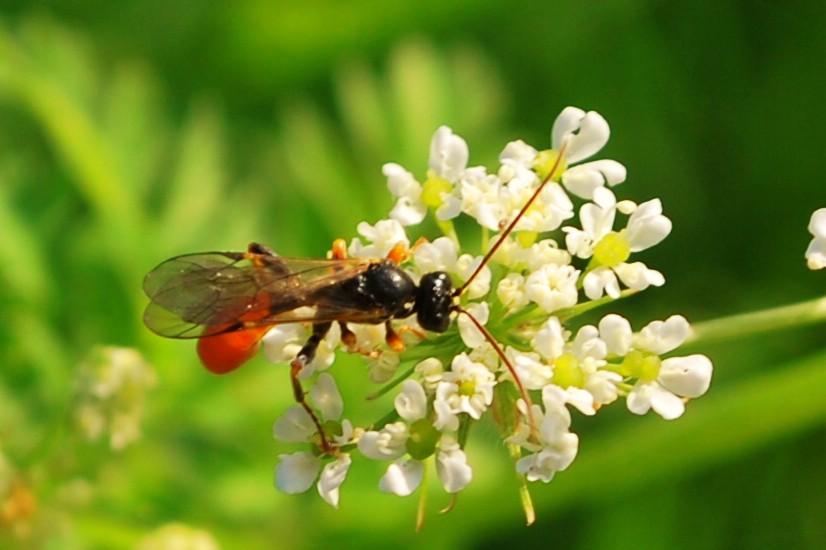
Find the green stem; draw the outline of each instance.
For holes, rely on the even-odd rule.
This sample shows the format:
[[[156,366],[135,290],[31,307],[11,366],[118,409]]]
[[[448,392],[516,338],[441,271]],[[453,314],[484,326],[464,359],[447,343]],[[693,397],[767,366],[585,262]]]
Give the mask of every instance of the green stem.
[[[736,315],[710,320],[692,325],[692,334],[684,344],[706,343],[721,341],[773,331],[780,329],[787,329],[819,322],[826,321],[826,297],[821,297],[816,299],[796,304]]]

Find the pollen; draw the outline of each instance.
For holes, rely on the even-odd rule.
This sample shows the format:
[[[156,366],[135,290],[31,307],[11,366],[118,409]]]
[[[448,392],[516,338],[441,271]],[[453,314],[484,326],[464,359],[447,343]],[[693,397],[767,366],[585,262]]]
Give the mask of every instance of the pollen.
[[[626,237],[622,233],[614,232],[610,232],[601,239],[594,248],[594,258],[602,265],[609,267],[615,267],[624,262],[630,257],[630,245]]]

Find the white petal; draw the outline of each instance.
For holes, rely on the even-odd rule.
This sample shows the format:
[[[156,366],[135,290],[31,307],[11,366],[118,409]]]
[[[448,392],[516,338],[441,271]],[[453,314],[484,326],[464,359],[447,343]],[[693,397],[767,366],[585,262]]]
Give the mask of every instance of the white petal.
[[[660,387],[654,381],[647,383],[637,383],[629,393],[626,399],[626,404],[629,411],[635,414],[642,415],[647,413],[651,407],[651,397],[655,387]]]
[[[322,471],[317,486],[318,491],[320,495],[327,503],[338,509],[339,497],[339,488],[344,481],[351,462],[349,454],[343,453],[336,459],[328,463]]]
[[[455,493],[462,490],[472,479],[472,469],[467,463],[467,457],[463,450],[455,450],[447,452],[439,452],[436,457],[436,468],[438,476],[446,492],[451,493]]]
[[[389,217],[397,221],[404,226],[417,225],[425,218],[427,211],[426,206],[421,202],[412,200],[408,197],[401,197],[389,214]]]
[[[565,157],[569,164],[576,163],[593,155],[601,149],[608,141],[610,134],[609,126],[605,120],[599,113],[592,111],[585,113],[580,109],[568,107],[559,115],[554,124],[552,132],[552,147],[558,150],[567,140],[568,146],[565,153]]]
[[[380,480],[379,487],[382,492],[389,493],[393,493],[400,496],[407,496],[413,493],[418,487],[423,479],[424,471],[424,466],[422,462],[410,459],[396,461],[389,466],[385,474]]]
[[[359,239],[353,239],[348,249],[350,256],[355,257],[361,257],[380,258],[385,257],[390,250],[399,243],[409,246],[409,240],[403,226],[396,220],[390,219],[386,220],[379,220],[374,226],[361,221],[357,226],[357,232],[372,243],[364,246]]]
[[[574,407],[584,414],[591,416],[596,414],[596,411],[594,407],[594,397],[590,392],[585,389],[573,387],[565,389],[567,396],[566,402]]]
[[[437,387],[436,394],[436,398],[433,404],[433,408],[436,415],[433,425],[437,430],[445,432],[452,432],[458,430],[459,426],[459,421],[458,417],[453,411],[446,398],[450,395],[454,395],[457,391],[457,385],[449,382],[440,382]]]
[[[457,318],[457,323],[460,335],[466,346],[471,349],[477,348],[487,341],[484,335],[467,315],[459,315]],[[485,325],[488,321],[490,312],[488,302],[475,302],[466,307],[466,311],[477,320],[480,324]]]
[[[339,420],[343,411],[343,401],[333,377],[327,373],[322,373],[318,378],[317,383],[309,390],[310,398],[323,419],[328,420]]]
[[[616,204],[613,193],[601,187],[602,191],[595,192],[595,198],[599,198],[603,204],[587,203],[580,208],[580,220],[582,225],[582,229],[588,234],[593,242],[597,242],[607,234],[612,231],[616,213]]]
[[[603,293],[615,299],[620,298],[620,291],[619,282],[614,271],[604,266],[601,266],[594,269],[585,275],[583,282],[583,290],[588,298],[592,300],[596,300],[602,297]]]
[[[635,347],[659,355],[661,355],[677,348],[687,339],[690,334],[690,326],[686,319],[678,314],[670,317],[665,321],[653,321],[641,330],[634,340]]]
[[[521,140],[517,140],[508,143],[500,154],[499,159],[503,165],[516,165],[531,168],[537,153],[536,149]]]
[[[280,455],[280,461],[276,468],[275,483],[278,489],[285,493],[290,494],[302,493],[308,490],[317,476],[321,463],[321,459],[309,452],[300,452],[288,455]]]
[[[638,290],[643,290],[651,286],[662,286],[665,282],[664,276],[658,271],[649,269],[642,262],[635,262],[631,263],[622,263],[612,268],[620,279],[629,289]]]
[[[302,325],[298,323],[291,323],[278,325],[268,331],[262,340],[264,347],[264,353],[267,360],[273,363],[283,363],[292,361],[306,342],[308,335],[307,329]]]
[[[625,236],[626,236],[632,252],[637,252],[651,247],[657,244],[667,237],[672,228],[672,222],[666,217],[662,215],[662,207],[659,199],[654,199],[640,205],[629,218]]]
[[[316,431],[316,427],[307,411],[302,407],[298,405],[293,405],[287,409],[284,415],[276,420],[273,427],[273,434],[276,439],[283,442],[292,443],[303,443],[308,441],[310,437],[314,435]]]
[[[690,356],[665,359],[661,365],[658,381],[668,390],[678,395],[688,397],[699,397],[707,391],[710,385],[713,367],[709,358],[703,355],[692,355]]]
[[[816,270],[823,269],[826,265],[826,239],[815,238],[810,243],[805,253],[805,257],[807,261],[807,265],[809,269]]]
[[[808,228],[809,232],[817,238],[820,239],[826,239],[826,208],[820,208],[812,214]]]
[[[430,148],[429,167],[438,176],[450,182],[456,182],[466,168],[469,154],[466,142],[460,137],[455,135],[449,127],[441,126],[435,133],[432,139]]]
[[[490,286],[492,274],[489,266],[484,266],[477,276],[466,289],[465,293],[468,299],[475,299],[487,295],[490,290]],[[455,273],[462,281],[466,281],[476,270],[483,260],[482,256],[475,257],[468,254],[462,254],[456,262]]]
[[[658,384],[654,384],[652,390],[650,397],[652,409],[666,420],[672,420],[681,416],[685,409],[685,405],[681,399]]]
[[[453,271],[457,261],[457,247],[454,241],[446,237],[440,237],[432,242],[425,242],[416,247],[413,253],[413,261],[417,268],[423,273],[430,273],[436,271]]]
[[[618,162],[611,160],[603,159],[582,164],[570,168],[563,173],[561,180],[565,187],[572,193],[584,199],[591,200],[596,190],[603,187],[606,183],[613,186],[624,181],[626,177],[626,168]]]
[[[584,325],[577,333],[571,346],[572,352],[581,359],[587,358],[600,359],[604,359],[608,352],[606,343],[599,337],[599,332],[597,328],[591,325]]]
[[[560,320],[556,317],[550,317],[540,329],[534,338],[531,343],[532,347],[544,358],[548,360],[552,360],[561,356],[563,352],[566,339]]]
[[[384,175],[388,178],[388,190],[397,198],[405,197],[414,200],[418,200],[422,192],[422,187],[415,179],[411,173],[396,163],[388,163],[383,166],[382,171]]]
[[[410,422],[416,421],[424,417],[427,413],[427,398],[423,386],[416,380],[407,379],[403,382],[401,391],[396,397],[394,403],[396,410],[402,418]]]
[[[626,319],[616,314],[609,314],[602,318],[599,323],[599,328],[600,338],[607,344],[608,352],[620,357],[624,356],[630,351],[633,340],[633,332],[631,328],[630,322]]]
[[[529,390],[536,390],[541,389],[549,383],[553,374],[553,368],[548,364],[541,361],[539,353],[523,352],[509,346],[506,348],[506,354],[518,377],[524,387]]]

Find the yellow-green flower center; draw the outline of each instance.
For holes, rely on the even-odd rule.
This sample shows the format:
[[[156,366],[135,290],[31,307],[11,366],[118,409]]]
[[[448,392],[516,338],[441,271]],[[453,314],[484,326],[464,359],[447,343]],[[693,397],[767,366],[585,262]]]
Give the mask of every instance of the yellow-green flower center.
[[[431,174],[424,183],[421,198],[425,205],[432,209],[438,208],[442,204],[441,193],[449,193],[453,187],[451,183],[446,180]]]
[[[661,364],[661,358],[655,355],[636,350],[633,350],[626,355],[620,367],[619,372],[624,376],[638,379],[644,381],[653,381],[659,376]]]
[[[560,159],[558,151],[550,149],[548,150],[540,151],[535,158],[533,163],[533,167],[540,179],[544,180],[548,175],[555,165],[557,166],[551,179],[554,181],[559,181],[562,174],[567,168],[567,164],[564,157]]]
[[[460,383],[458,387],[458,391],[459,395],[466,396],[473,396],[476,392],[476,385],[475,381],[471,379],[472,380],[464,380]]]
[[[523,248],[527,248],[531,246],[537,241],[538,233],[531,231],[516,231],[516,237],[519,243]]]
[[[574,387],[584,387],[586,380],[585,375],[580,367],[578,358],[574,355],[570,353],[566,353],[555,360],[552,381],[555,384],[563,388]]]
[[[614,267],[626,261],[630,256],[630,245],[625,237],[622,233],[612,232],[604,236],[595,246],[593,256],[596,261],[607,267]]]

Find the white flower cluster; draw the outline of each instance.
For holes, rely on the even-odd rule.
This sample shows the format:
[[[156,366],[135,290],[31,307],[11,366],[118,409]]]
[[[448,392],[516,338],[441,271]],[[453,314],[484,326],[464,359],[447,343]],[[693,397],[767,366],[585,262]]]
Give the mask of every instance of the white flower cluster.
[[[130,348],[112,347],[101,347],[95,349],[79,367],[75,391],[74,420],[84,437],[90,440],[96,440],[107,434],[112,450],[121,450],[140,437],[140,427],[147,392],[157,384],[156,372],[136,350]]]
[[[600,114],[569,107],[560,114],[553,126],[550,150],[540,151],[518,140],[504,146],[497,171],[491,173],[483,166],[468,166],[468,146],[447,127],[438,128],[431,142],[429,168],[424,183],[396,163],[383,166],[390,192],[398,199],[387,220],[357,226],[360,236],[349,244],[350,256],[381,258],[400,243],[410,248],[408,229],[431,215],[445,236],[414,244],[404,267],[415,280],[432,271],[447,271],[457,287],[469,281],[459,299],[463,313],[445,334],[430,338],[412,318],[398,322],[397,330],[406,337],[407,350],[399,353],[385,346],[384,326],[352,326],[361,349],[376,350],[369,356],[372,380],[383,383],[395,377],[395,410],[382,425],[360,428],[341,418],[344,404],[329,373],[318,374],[308,398],[324,426],[331,427],[332,453],[303,451],[282,457],[276,471],[276,486],[288,493],[307,491],[321,472],[317,487],[324,500],[337,507],[340,487],[355,451],[369,459],[390,462],[379,484],[380,490],[406,496],[419,488],[428,459],[434,461],[440,481],[448,493],[458,492],[470,482],[473,473],[464,449],[469,426],[496,406],[505,440],[523,450],[514,467],[530,481],[547,481],[573,463],[580,439],[571,430],[571,409],[592,416],[603,406],[623,397],[630,412],[640,415],[652,410],[667,420],[680,417],[688,400],[703,395],[709,387],[713,366],[706,356],[666,357],[689,337],[690,327],[681,315],[650,323],[635,334],[629,321],[616,314],[605,315],[596,325],[574,326],[577,314],[664,282],[663,274],[630,257],[659,243],[670,233],[671,223],[657,198],[640,204],[616,198],[612,188],[626,180],[626,168],[612,159],[582,162],[597,153],[609,139],[609,126]],[[265,339],[268,358],[288,362],[308,338],[309,329],[299,325],[276,326]],[[314,442],[316,427],[306,410],[295,405],[275,425],[275,437],[283,442]],[[483,254],[499,243],[489,262],[477,272],[484,256],[463,252],[454,218],[469,216],[478,227],[476,251]],[[341,343],[338,329],[327,334],[315,359],[300,375],[305,381],[330,365]]]

